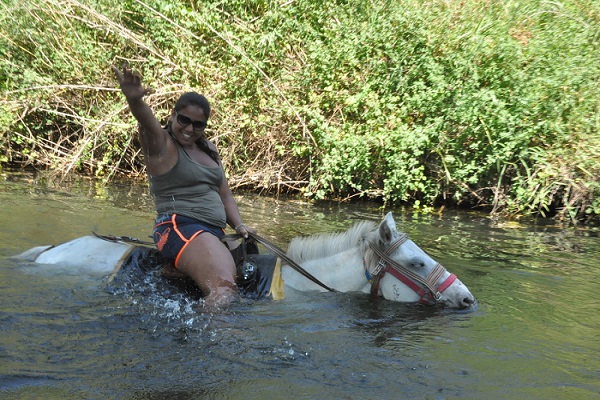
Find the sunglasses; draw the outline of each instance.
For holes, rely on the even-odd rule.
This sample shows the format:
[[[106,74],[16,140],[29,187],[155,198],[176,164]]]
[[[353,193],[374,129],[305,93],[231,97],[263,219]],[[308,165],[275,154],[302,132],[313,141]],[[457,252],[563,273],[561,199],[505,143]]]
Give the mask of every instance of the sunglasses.
[[[176,112],[176,119],[179,124],[184,127],[185,127],[191,124],[194,130],[200,130],[206,128],[207,124],[207,122],[203,121],[193,121],[188,117],[184,115],[182,115]]]

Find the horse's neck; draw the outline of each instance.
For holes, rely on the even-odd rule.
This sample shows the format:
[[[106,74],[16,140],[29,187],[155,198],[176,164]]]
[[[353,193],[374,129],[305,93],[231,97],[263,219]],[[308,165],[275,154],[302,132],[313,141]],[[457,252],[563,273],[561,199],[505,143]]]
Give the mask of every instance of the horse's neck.
[[[341,292],[356,291],[368,291],[368,282],[365,277],[363,264],[359,248],[352,248],[352,249],[322,258],[308,260],[301,263],[302,267],[321,282]],[[305,291],[312,290],[322,290],[319,286],[293,270],[287,265],[283,271],[283,276],[285,284],[297,290]]]
[[[299,237],[292,240],[288,248],[288,256],[297,262],[310,273],[325,284],[339,291],[352,291],[367,290],[368,284],[364,272],[361,250],[364,244],[364,239],[374,228],[374,223],[363,221],[356,224],[346,232],[307,237]],[[286,285],[301,290],[311,290],[320,288],[298,273],[294,273],[287,268],[283,271]]]

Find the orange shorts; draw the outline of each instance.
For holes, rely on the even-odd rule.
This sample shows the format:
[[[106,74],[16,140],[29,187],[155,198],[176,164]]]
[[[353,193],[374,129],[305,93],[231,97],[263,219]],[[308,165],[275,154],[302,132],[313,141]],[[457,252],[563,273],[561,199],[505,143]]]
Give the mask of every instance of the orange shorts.
[[[184,249],[194,238],[203,233],[209,233],[221,238],[225,233],[223,228],[217,227],[209,224],[203,223],[195,219],[175,214],[160,214],[156,219],[153,234],[154,241],[157,248],[165,259],[173,261],[176,268],[179,256]]]

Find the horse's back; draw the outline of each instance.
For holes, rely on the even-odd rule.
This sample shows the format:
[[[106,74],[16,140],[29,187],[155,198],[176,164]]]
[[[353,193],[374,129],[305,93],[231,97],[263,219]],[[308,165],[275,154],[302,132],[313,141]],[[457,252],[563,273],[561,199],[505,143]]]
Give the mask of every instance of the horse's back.
[[[38,246],[16,256],[17,259],[40,264],[40,268],[51,269],[50,266],[78,270],[103,274],[107,274],[113,271],[115,267],[121,265],[123,261],[129,254],[132,250],[133,246],[124,243],[104,240],[95,236],[84,236],[56,246]]]
[[[36,262],[38,257],[44,252],[53,247],[52,245],[46,245],[34,247],[17,255],[12,258],[17,260],[31,262]]]

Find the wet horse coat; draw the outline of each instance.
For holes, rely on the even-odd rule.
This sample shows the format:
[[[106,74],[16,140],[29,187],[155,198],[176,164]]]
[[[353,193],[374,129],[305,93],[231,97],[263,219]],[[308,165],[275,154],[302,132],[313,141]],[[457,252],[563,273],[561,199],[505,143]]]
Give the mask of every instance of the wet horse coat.
[[[359,222],[345,232],[296,238],[290,242],[286,256],[326,285],[340,292],[360,291],[390,300],[404,302],[420,302],[428,304],[443,304],[449,307],[462,309],[472,307],[476,299],[461,281],[430,257],[403,233],[398,231],[392,214],[388,213],[379,225],[366,221]],[[114,271],[127,271],[130,267],[122,268],[129,259],[141,264],[160,265],[160,256],[156,250],[146,248],[139,250],[142,246],[123,242],[108,241],[92,236],[86,236],[58,246],[40,246],[23,253],[18,257],[40,264],[45,264],[45,268],[60,266],[65,268],[86,269],[102,274],[117,276]],[[325,291],[322,287],[307,279],[289,265],[272,255],[247,254],[247,257],[262,258],[271,266],[264,270],[266,274],[277,274],[280,269],[285,287],[300,291]],[[261,296],[280,298],[274,294],[281,289],[270,286],[280,280],[271,275],[268,288],[263,285]],[[240,269],[240,276],[245,273]]]

